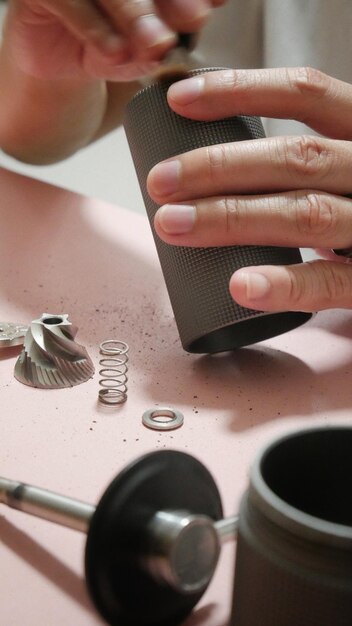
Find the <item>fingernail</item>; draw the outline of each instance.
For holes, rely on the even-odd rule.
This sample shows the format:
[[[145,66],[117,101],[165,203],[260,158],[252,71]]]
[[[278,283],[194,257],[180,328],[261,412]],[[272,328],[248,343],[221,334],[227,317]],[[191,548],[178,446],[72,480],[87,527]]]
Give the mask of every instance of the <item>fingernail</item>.
[[[179,180],[181,168],[181,163],[177,160],[173,160],[161,163],[160,163],[152,169],[149,176],[149,180],[154,192],[159,195],[162,195],[174,193],[179,187]]]
[[[149,15],[141,16],[136,21],[135,31],[143,40],[144,45],[151,47],[166,41],[175,39],[175,35],[154,13]]]
[[[233,277],[237,284],[240,282],[245,290],[247,300],[253,300],[260,299],[268,295],[271,289],[271,285],[269,281],[265,275],[261,273],[257,272],[251,272],[239,270]]]
[[[168,94],[169,98],[173,100],[178,104],[184,106],[192,103],[199,98],[203,90],[205,81],[203,76],[199,76],[188,79],[179,81],[173,84],[169,89]]]
[[[191,231],[194,225],[196,217],[196,211],[195,206],[189,205],[178,205],[166,204],[158,210],[157,214],[158,223],[165,233],[175,235],[187,233]]]

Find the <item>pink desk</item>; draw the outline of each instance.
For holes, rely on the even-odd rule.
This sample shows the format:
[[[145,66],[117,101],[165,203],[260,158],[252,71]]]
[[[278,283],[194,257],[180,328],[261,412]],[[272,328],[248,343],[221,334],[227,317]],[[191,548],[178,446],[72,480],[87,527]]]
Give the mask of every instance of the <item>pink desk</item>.
[[[151,450],[169,448],[190,452],[207,466],[219,486],[226,516],[235,513],[246,485],[249,466],[258,449],[277,435],[314,423],[351,423],[352,312],[336,311],[319,314],[305,326],[280,337],[240,351],[211,357],[187,355],[181,348],[146,217],[25,178],[0,169],[0,320],[27,323],[44,313],[67,313],[79,330],[76,340],[86,346],[97,368],[100,342],[112,337],[128,342],[130,349],[128,401],[118,409],[107,409],[97,403],[98,375],[83,385],[63,390],[40,390],[27,387],[14,380],[13,369],[19,348],[0,351],[0,475],[41,486],[95,504],[112,478],[130,461]],[[101,623],[85,591],[83,572],[84,535],[0,506],[0,623],[5,626],[63,626],[93,626]],[[187,622],[187,626],[225,626],[229,617],[235,546],[227,545],[223,549],[217,572],[206,594]],[[144,410],[166,404],[179,409],[186,415],[183,428],[166,433],[147,430],[140,421]]]

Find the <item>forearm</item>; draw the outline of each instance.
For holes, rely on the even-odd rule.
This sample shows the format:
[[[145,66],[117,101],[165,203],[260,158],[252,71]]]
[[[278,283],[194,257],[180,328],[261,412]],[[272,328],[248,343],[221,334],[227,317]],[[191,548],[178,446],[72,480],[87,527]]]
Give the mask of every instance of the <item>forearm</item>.
[[[0,54],[0,147],[16,159],[35,164],[47,164],[64,159],[107,132],[120,123],[125,104],[138,87],[137,83],[124,83],[116,84],[111,88],[105,81],[90,79],[59,79],[47,80],[30,76],[17,67],[3,45]]]

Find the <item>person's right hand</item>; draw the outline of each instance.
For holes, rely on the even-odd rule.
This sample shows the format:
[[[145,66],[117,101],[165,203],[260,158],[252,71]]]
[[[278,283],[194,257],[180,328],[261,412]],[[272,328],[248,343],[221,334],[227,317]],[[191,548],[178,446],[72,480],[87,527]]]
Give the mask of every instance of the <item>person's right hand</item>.
[[[224,4],[225,0],[74,0],[10,0],[4,35],[7,51],[24,72],[34,77],[47,79],[68,78],[96,78],[119,81],[132,80],[149,73],[176,43],[178,32],[197,32],[204,24],[212,8]]]
[[[188,247],[243,246],[250,245],[324,249],[324,259],[284,266],[274,265],[259,265],[241,268],[234,272],[229,284],[230,293],[236,302],[248,308],[266,311],[300,311],[311,312],[331,308],[352,308],[352,182],[352,85],[336,79],[311,68],[273,68],[253,70],[221,70],[176,82],[168,88],[168,102],[175,113],[199,121],[221,120],[238,114],[300,120],[320,135],[282,136],[224,143],[200,148],[173,157],[153,167],[148,178],[148,191],[153,200],[162,207],[157,211],[154,222],[157,234],[168,244]],[[331,249],[340,251],[338,256]]]

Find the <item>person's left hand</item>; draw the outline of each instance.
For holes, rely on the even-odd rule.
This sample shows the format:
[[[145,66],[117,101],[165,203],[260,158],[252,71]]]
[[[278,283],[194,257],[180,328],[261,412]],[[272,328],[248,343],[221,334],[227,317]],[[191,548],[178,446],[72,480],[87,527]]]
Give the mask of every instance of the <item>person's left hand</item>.
[[[227,0],[140,0],[8,0],[8,5],[3,36],[3,40],[6,44],[6,52],[24,73],[43,80],[72,79],[100,79],[114,81],[131,81],[144,76],[155,69],[168,51],[176,45],[178,32],[198,33],[207,21],[213,8],[223,5]]]
[[[267,245],[326,249],[325,258],[297,265],[247,267],[236,271],[230,280],[230,292],[235,300],[245,307],[269,311],[297,310],[310,311],[339,307],[352,309],[352,267],[329,250],[352,247],[352,200],[346,197],[352,190],[352,86],[309,68],[267,70],[216,71],[175,83],[168,91],[169,106],[178,114],[198,120],[218,119],[240,114],[300,120],[324,136],[285,136],[224,144],[197,149],[156,165],[149,174],[148,190],[153,200],[162,206],[155,216],[155,230],[165,242],[174,245],[205,247],[235,245]]]

